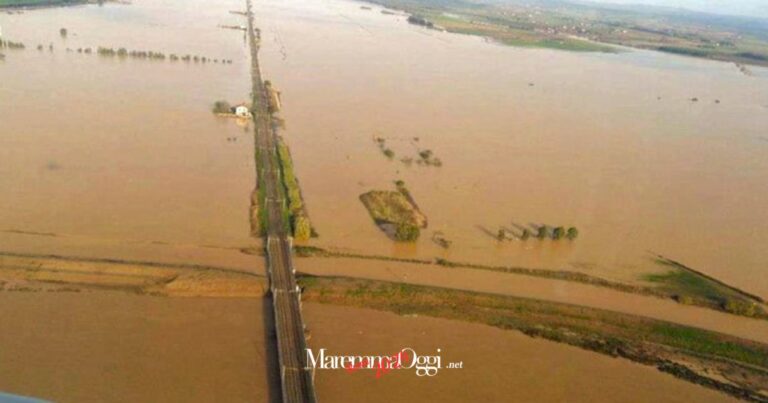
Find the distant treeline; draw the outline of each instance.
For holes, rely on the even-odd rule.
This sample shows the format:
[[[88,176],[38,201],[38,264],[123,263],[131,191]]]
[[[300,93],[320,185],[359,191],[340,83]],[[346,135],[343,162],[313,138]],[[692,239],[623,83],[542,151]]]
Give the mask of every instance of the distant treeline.
[[[7,7],[11,8],[30,7],[54,6],[59,5],[67,5],[84,3],[93,2],[88,0],[0,0],[0,8]]]
[[[724,55],[716,50],[697,48],[674,46],[660,46],[655,48],[656,50],[664,52],[677,54],[696,57],[718,59],[723,59]],[[768,62],[768,55],[749,51],[742,51],[728,54],[731,58],[744,59],[745,61],[758,62]]]
[[[25,45],[23,43],[19,42],[12,42],[14,41],[0,39],[0,49],[6,48],[9,49],[25,49]]]
[[[97,47],[97,54],[110,57],[127,57],[143,59],[165,60],[168,59],[172,61],[186,61],[184,62],[206,63],[210,62],[215,63],[232,64],[232,59],[221,59],[195,55],[189,55],[189,54],[180,56],[176,54],[171,54],[167,55],[162,52],[151,51],[129,50],[125,48],[118,48],[118,49],[103,47]],[[91,53],[91,48],[77,48],[78,53]]]
[[[200,63],[211,63],[232,64],[232,59],[221,59],[189,54],[183,55],[172,54],[166,55],[164,52],[136,50],[129,50],[125,48],[119,48],[117,49],[99,46],[95,51],[98,55],[109,57],[132,58],[141,59],[164,60]],[[24,43],[0,39],[0,49],[25,49],[26,47]],[[89,47],[81,48],[76,49],[77,53],[86,54],[90,54],[94,53],[94,49]],[[42,50],[44,45],[38,45],[37,49]],[[49,47],[50,51],[53,51],[53,43]],[[66,35],[64,29],[62,29],[62,36]],[[67,52],[74,51],[68,47]]]

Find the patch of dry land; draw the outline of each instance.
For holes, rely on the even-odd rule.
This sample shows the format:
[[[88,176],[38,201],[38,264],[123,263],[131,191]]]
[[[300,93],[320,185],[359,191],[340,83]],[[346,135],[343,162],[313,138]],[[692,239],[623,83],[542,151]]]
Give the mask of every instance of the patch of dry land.
[[[421,227],[426,226],[426,218],[421,214],[417,212],[414,206],[410,203],[404,195],[399,192],[391,191],[370,191],[360,196],[361,201],[368,209],[372,217],[376,222],[393,223],[397,223],[404,222],[412,225]]]
[[[414,242],[420,237],[420,229],[427,228],[427,217],[421,212],[407,189],[402,182],[397,182],[398,191],[388,191],[374,190],[360,195],[360,200],[369,212],[375,223],[392,239],[401,242]]]

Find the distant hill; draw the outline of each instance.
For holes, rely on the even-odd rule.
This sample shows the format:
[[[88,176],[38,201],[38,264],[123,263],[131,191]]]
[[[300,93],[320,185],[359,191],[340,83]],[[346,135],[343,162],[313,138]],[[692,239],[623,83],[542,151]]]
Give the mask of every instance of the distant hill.
[[[417,15],[431,26],[451,32],[483,36],[512,46],[542,47],[575,51],[612,51],[612,45],[654,50],[702,58],[748,64],[768,66],[768,19],[758,17],[721,15],[664,6],[600,3],[578,0],[368,0],[371,2],[398,9]]]
[[[37,7],[46,6],[63,5],[83,3],[89,2],[86,0],[0,0],[0,8],[7,7],[9,8],[14,7]]]

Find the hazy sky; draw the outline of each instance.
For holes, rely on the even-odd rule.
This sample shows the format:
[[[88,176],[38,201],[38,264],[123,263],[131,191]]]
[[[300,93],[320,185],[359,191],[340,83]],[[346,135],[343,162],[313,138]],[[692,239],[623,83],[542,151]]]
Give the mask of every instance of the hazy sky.
[[[723,14],[743,15],[768,18],[768,0],[590,0],[594,2],[621,4],[643,4],[685,8],[693,10]]]

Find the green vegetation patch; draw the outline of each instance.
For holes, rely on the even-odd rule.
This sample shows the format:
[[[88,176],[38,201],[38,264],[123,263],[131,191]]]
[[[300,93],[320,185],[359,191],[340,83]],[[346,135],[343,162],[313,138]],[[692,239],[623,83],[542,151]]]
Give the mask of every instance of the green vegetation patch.
[[[417,213],[415,208],[402,193],[395,191],[382,191],[374,190],[361,195],[360,199],[368,210],[371,216],[377,224],[386,223],[394,224],[403,223],[407,223],[416,226],[422,226],[424,221]]]
[[[305,283],[303,276],[301,282],[305,286],[304,297],[307,300],[391,311],[400,314],[418,314],[479,322],[503,328],[525,330],[529,327],[565,331],[585,335],[599,335],[631,343],[642,343],[647,342],[682,349],[705,356],[716,356],[768,369],[768,346],[715,332],[627,314],[547,301],[414,285],[365,280],[333,278],[312,278],[312,284]],[[317,291],[324,289],[322,295]]]
[[[287,199],[288,222],[290,222],[293,237],[298,240],[306,240],[313,236],[313,230],[305,208],[298,180],[295,174],[294,168],[290,151],[286,143],[280,138],[278,144],[278,156],[282,174],[282,180]]]
[[[705,306],[738,315],[764,318],[768,317],[758,303],[763,302],[758,298],[704,275],[678,263],[664,258],[657,258],[656,262],[660,265],[671,269],[664,273],[658,274],[650,274],[643,276],[645,280],[655,284],[657,288],[671,295],[680,303]]]
[[[768,369],[768,350],[762,349],[727,338],[722,337],[715,333],[704,330],[661,322],[653,325],[649,332],[650,340],[674,347],[702,354],[726,358],[745,363],[759,366]]]
[[[448,32],[486,37],[506,45],[522,47],[546,48],[582,52],[597,52],[616,53],[617,49],[611,46],[566,36],[548,36],[532,31],[527,30],[525,26],[516,27],[512,24],[499,23],[482,15],[475,14],[464,18],[457,18],[452,16],[438,15],[433,17],[433,21]]]
[[[768,319],[768,315],[764,313],[759,304],[762,300],[748,294],[743,294],[739,291],[714,279],[710,280],[694,273],[694,279],[688,281],[688,284],[699,284],[687,293],[681,293],[681,287],[669,287],[657,282],[651,285],[631,284],[613,281],[580,272],[564,270],[554,270],[508,266],[495,266],[464,262],[451,261],[444,258],[428,259],[409,259],[377,255],[368,255],[330,250],[316,247],[296,246],[295,251],[299,257],[344,258],[389,261],[427,265],[434,265],[450,269],[458,268],[489,271],[581,283],[628,293],[674,300],[679,303],[689,305],[694,305],[723,312],[762,319]],[[724,299],[725,303],[715,303],[703,298],[694,298],[690,296],[696,292],[703,294],[712,290],[712,284],[716,285],[719,292],[726,292],[733,297],[729,299]],[[646,276],[661,281],[667,275],[658,275]],[[690,279],[690,274],[685,277]]]
[[[418,228],[426,226],[426,219],[407,198],[403,193],[396,191],[371,191],[361,195],[360,199],[376,223],[380,225],[387,224],[392,224],[398,226],[404,225]]]
[[[420,228],[414,225],[406,223],[398,223],[396,227],[394,236],[396,240],[403,242],[414,242],[419,239],[420,233]]]
[[[232,108],[231,106],[227,101],[223,100],[218,100],[213,104],[212,111],[215,114],[227,114],[231,113]]]
[[[252,223],[252,233],[254,228],[258,228],[259,233],[263,236],[266,236],[268,228],[268,213],[266,203],[266,187],[263,182],[262,176],[265,168],[263,158],[265,158],[257,144],[254,149],[254,155],[256,164],[257,178],[258,178],[256,208],[258,208],[258,212],[257,216],[258,220],[257,224]]]
[[[414,242],[420,237],[420,228],[427,228],[427,219],[420,211],[413,198],[402,181],[397,181],[398,191],[382,191],[374,190],[360,195],[360,199],[377,225],[394,240],[402,242]]]

